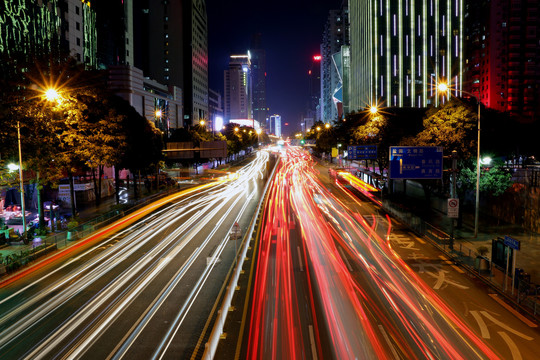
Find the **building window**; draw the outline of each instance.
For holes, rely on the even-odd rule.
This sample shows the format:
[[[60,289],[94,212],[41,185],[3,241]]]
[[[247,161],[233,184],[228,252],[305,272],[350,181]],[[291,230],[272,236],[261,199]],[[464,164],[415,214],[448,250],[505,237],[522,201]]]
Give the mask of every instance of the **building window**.
[[[80,38],[76,38],[76,42],[77,46],[80,46],[81,44]]]
[[[80,23],[78,22],[76,22],[76,30],[80,30]]]
[[[77,16],[78,15],[80,14],[80,9],[77,5],[75,8],[75,12]]]

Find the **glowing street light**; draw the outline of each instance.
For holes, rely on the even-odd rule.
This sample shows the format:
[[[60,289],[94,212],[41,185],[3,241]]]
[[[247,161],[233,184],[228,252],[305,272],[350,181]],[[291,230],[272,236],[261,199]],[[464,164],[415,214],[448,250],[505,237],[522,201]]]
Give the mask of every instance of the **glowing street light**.
[[[234,129],[235,132],[238,132],[239,130],[238,126],[237,128],[236,126]]]
[[[45,91],[45,96],[47,100],[51,102],[58,101],[60,98],[60,96],[57,90],[53,88],[50,88]]]
[[[330,123],[326,123],[325,126],[326,129],[329,129],[331,127]]]
[[[319,131],[321,130],[321,127],[319,126],[317,126],[316,130]]]
[[[203,126],[205,125],[205,120],[200,120],[199,123],[202,127]]]
[[[378,109],[377,106],[373,105],[370,108],[370,112],[373,116],[374,115],[378,113]]]
[[[480,166],[481,162],[480,157],[480,153],[481,117],[481,104],[479,98],[473,94],[463,90],[455,89],[451,89],[473,97],[476,101],[478,106],[477,119],[477,153],[476,184],[475,211],[474,237],[477,237],[478,231],[479,207],[479,200],[480,178]],[[437,92],[445,94],[448,96],[452,95],[450,89],[446,83],[442,82],[437,85]]]
[[[9,171],[15,171],[19,169],[19,166],[16,164],[11,163],[7,165]]]

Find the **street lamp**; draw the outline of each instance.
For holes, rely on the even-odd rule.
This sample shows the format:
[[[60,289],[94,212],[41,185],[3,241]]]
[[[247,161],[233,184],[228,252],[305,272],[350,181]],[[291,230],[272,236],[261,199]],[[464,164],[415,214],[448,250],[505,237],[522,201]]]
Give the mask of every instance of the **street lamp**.
[[[477,119],[477,151],[476,182],[475,207],[474,237],[476,238],[478,233],[479,207],[479,199],[480,177],[480,150],[481,120],[481,103],[478,97],[471,93],[467,92],[463,90],[454,89],[452,90],[458,91],[463,94],[471,96],[476,100],[478,106]],[[438,92],[451,94],[450,89],[446,83],[440,83],[437,87]]]
[[[331,127],[330,123],[326,123],[325,126],[326,129],[329,129]]]
[[[371,111],[369,112],[373,115],[377,114],[378,113],[378,109],[377,106],[373,105],[372,105],[369,110]]]
[[[18,166],[19,172],[20,187],[21,199],[21,209],[22,213],[23,231],[23,239],[26,239],[26,234],[27,230],[26,227],[25,204],[24,187],[24,183],[22,165],[22,154],[21,145],[20,124],[19,120],[17,123],[18,145],[19,164]],[[17,165],[11,164],[10,163],[9,168],[13,170],[17,168]]]
[[[260,135],[262,132],[262,131],[260,128],[256,130],[257,138],[258,142],[257,146],[261,145],[260,144]]]

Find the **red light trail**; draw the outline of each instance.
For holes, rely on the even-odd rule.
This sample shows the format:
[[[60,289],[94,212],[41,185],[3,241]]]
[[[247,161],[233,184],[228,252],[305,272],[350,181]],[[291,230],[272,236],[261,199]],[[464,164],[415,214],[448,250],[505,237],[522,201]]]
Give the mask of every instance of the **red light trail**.
[[[494,359],[499,358],[395,253],[387,240],[391,230],[390,219],[387,232],[382,237],[378,235],[376,218],[370,224],[362,217],[353,213],[342,203],[319,181],[310,156],[297,148],[288,148],[271,186],[265,217],[266,221],[260,238],[261,250],[258,255],[258,267],[255,280],[248,350],[249,359],[278,358],[297,359],[306,358],[305,349],[309,347],[304,335],[306,326],[313,326],[317,347],[311,349],[321,355],[322,333],[327,335],[333,357],[341,359],[348,358],[438,358],[464,359],[475,358]],[[299,275],[295,273],[290,229],[299,226],[303,251],[310,294],[304,298],[297,292]],[[375,190],[349,174],[339,174],[358,190],[371,195]],[[311,302],[305,305],[312,310],[312,323],[302,317],[299,307],[307,298]],[[361,272],[352,272],[353,264]]]

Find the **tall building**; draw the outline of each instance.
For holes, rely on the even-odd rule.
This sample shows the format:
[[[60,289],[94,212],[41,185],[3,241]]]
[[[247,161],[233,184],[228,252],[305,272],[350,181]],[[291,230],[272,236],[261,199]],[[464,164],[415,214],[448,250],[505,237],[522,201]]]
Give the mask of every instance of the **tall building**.
[[[209,89],[209,127],[215,131],[221,131],[224,124],[223,99],[221,94],[213,90]]]
[[[534,121],[540,119],[540,21],[538,14],[540,4],[536,1],[485,0],[466,3],[466,53],[467,57],[465,66],[466,74],[465,90],[471,93],[486,106],[501,111],[507,111],[516,116],[520,117],[525,121]]]
[[[96,1],[92,2],[92,7],[97,14],[96,18],[97,42],[97,66],[100,68],[106,68],[112,65],[134,65],[134,54],[133,47],[134,43],[133,14],[133,0],[127,0],[120,2],[110,2]],[[79,1],[79,5],[71,9],[71,11],[78,12],[77,8],[82,6]]]
[[[43,48],[61,50],[67,52],[78,61],[94,68],[97,64],[96,55],[97,50],[96,19],[96,12],[90,5],[90,1],[82,0],[45,0],[41,1],[25,0],[9,1],[0,2],[0,53],[10,55],[17,53],[30,53]]]
[[[236,119],[249,119],[253,120],[252,107],[252,90],[251,69],[250,52],[246,55],[231,55],[229,61],[229,68],[224,71],[224,86],[225,94],[224,113],[226,122]]]
[[[305,114],[304,113],[305,117],[314,118],[318,120],[321,119],[321,64],[322,56],[319,54],[313,56],[310,69],[309,68],[308,73],[309,97]]]
[[[266,54],[264,48],[262,47],[261,34],[255,34],[252,38],[250,47],[251,63],[251,69],[253,89],[252,93],[253,99],[253,118],[260,124],[264,124],[267,117],[267,112],[268,112],[266,100]]]
[[[268,119],[268,133],[277,136],[278,138],[282,136],[281,129],[281,116],[277,114],[273,114],[275,115],[271,115]]]
[[[191,59],[184,62],[184,74],[183,91],[185,99],[184,111],[185,113],[185,121],[189,124],[196,124],[201,120],[208,120],[208,95],[208,31],[206,5],[205,0],[183,0],[184,11],[183,14],[184,41],[183,42],[184,56]]]
[[[378,0],[351,0],[349,4],[351,49],[350,111],[357,111],[373,104],[402,107],[424,107],[433,101],[439,101],[435,95],[436,85],[440,80],[451,83],[453,88],[463,91],[464,59],[463,47],[464,19],[463,0],[415,1],[388,0],[383,2]]]
[[[146,77],[153,79],[164,85],[181,87],[184,95],[184,125],[189,126],[197,123],[201,120],[207,120],[208,114],[208,54],[206,6],[204,0],[186,0],[166,1],[134,0],[134,7],[135,59],[135,66],[142,69]]]
[[[338,92],[342,91],[342,82],[334,56],[341,56],[341,46],[349,46],[349,11],[345,1],[340,10],[330,10],[323,35],[323,41],[321,47],[322,51],[321,76],[321,102],[322,106],[321,113],[323,122],[329,122],[338,119],[339,115],[338,107],[341,107],[342,97],[338,95],[340,99],[338,100],[334,95]]]

